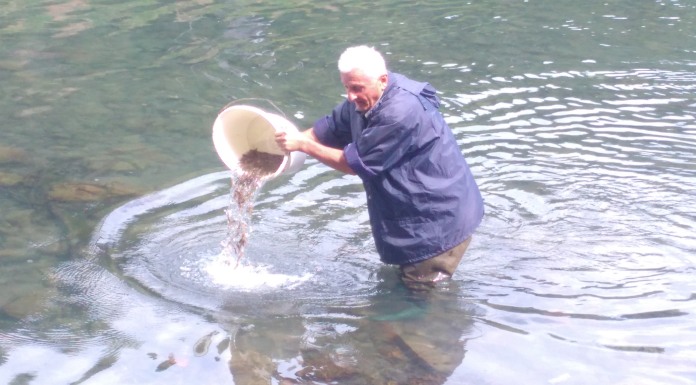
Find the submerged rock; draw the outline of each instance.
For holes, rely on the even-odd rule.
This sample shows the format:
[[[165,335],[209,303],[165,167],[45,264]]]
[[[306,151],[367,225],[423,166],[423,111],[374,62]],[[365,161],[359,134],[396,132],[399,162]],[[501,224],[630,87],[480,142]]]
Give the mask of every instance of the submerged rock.
[[[0,261],[7,263],[11,261],[25,261],[29,259],[36,261],[48,257],[62,255],[68,250],[68,245],[62,225],[56,221],[55,217],[42,206],[27,208],[11,204],[0,204]],[[1,281],[0,287],[3,287]]]
[[[23,109],[18,111],[16,115],[17,117],[24,118],[46,113],[52,111],[53,109],[54,108],[48,105],[44,105],[42,106],[37,106]]]
[[[148,144],[142,143],[142,139],[138,136],[127,136],[120,139],[121,142],[103,149],[98,153],[84,160],[87,168],[101,175],[105,175],[110,173],[131,174],[161,166],[163,164],[170,164],[176,160],[169,154],[165,153],[160,149]]]
[[[43,310],[46,299],[45,295],[40,292],[35,292],[30,294],[24,295],[14,299],[0,308],[5,315],[18,320],[33,314],[36,314]]]
[[[260,336],[253,327],[246,326],[240,329],[234,338],[235,342],[234,346],[231,350],[231,358],[229,362],[229,368],[235,383],[239,384],[256,385],[266,385],[272,383],[277,367],[270,356],[259,351],[257,340]]]
[[[232,360],[228,363],[235,383],[253,385],[266,385],[271,383],[276,370],[273,360],[269,357],[255,350],[250,350],[242,351],[235,349],[232,353]]]
[[[304,368],[296,372],[295,375],[303,379],[330,383],[346,381],[357,378],[358,374],[356,369],[344,367],[338,364],[332,359],[331,355],[316,349],[304,349],[302,353]]]
[[[24,162],[28,157],[26,152],[22,149],[6,146],[0,145],[0,164],[5,163]]]
[[[115,183],[108,184],[86,183],[81,183],[77,182],[73,183],[60,183],[52,186],[48,194],[49,199],[54,201],[73,202],[92,202],[116,198],[140,195],[142,192],[133,187]]]
[[[109,158],[105,159],[101,158],[91,159],[92,160],[87,161],[87,167],[91,170],[103,172],[132,173],[131,172],[139,171],[141,168],[133,161],[120,159],[120,160]]]
[[[24,180],[24,176],[12,173],[9,173],[0,171],[0,187],[10,187],[15,186],[21,184]]]

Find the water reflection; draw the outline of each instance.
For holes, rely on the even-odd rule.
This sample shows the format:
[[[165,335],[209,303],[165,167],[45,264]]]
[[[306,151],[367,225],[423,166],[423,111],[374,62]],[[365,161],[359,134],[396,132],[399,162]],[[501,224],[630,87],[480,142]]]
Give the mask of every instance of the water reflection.
[[[283,329],[281,335],[274,321],[265,320],[240,328],[234,338],[235,344],[231,364],[234,379],[240,383],[268,383],[273,379],[290,383],[306,383],[379,384],[394,381],[401,384],[443,384],[464,359],[466,340],[472,337],[473,318],[476,314],[476,306],[458,297],[455,287],[432,292],[427,298],[415,297],[404,288],[392,270],[385,271],[377,292],[360,305],[353,303],[335,303],[328,308],[325,303],[305,304],[306,310],[302,318],[291,317],[283,319]]]
[[[445,383],[694,384],[694,266],[696,118],[693,35],[695,5],[683,1],[547,2],[455,2],[321,5],[314,2],[221,2],[193,0],[160,3],[63,1],[42,4],[5,2],[0,17],[3,124],[0,144],[0,382],[22,384],[147,384],[242,383],[264,372],[279,382],[321,382],[320,378],[383,379],[405,373],[438,381],[452,369]],[[259,270],[286,283],[253,289],[211,282],[209,271],[224,237],[229,181],[211,147],[209,129],[219,106],[234,98],[267,98],[305,124],[334,105],[341,96],[332,61],[349,41],[383,46],[394,69],[432,82],[442,93],[445,113],[485,195],[488,215],[454,281],[460,285],[446,290],[425,307],[390,285],[395,278],[374,256],[359,180],[336,176],[312,161],[299,174],[269,183],[258,198],[248,251]],[[450,340],[433,348],[449,362],[431,361],[419,338],[422,331]],[[177,190],[164,188],[185,181]]]

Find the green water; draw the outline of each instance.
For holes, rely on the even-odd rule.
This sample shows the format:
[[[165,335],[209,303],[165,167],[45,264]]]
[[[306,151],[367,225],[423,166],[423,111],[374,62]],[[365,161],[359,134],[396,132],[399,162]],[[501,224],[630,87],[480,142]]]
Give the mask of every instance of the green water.
[[[688,1],[500,1],[356,2],[183,0],[179,1],[0,0],[0,377],[2,384],[257,383],[259,376],[275,383],[427,383],[696,384],[693,318],[696,180],[696,6]],[[373,251],[360,182],[333,172],[310,159],[302,172],[270,182],[259,195],[249,255],[297,278],[312,274],[313,283],[260,297],[231,293],[180,274],[217,248],[225,232],[223,211],[229,183],[211,142],[211,126],[219,109],[236,99],[250,99],[281,111],[303,129],[342,100],[335,61],[344,48],[357,44],[374,45],[384,53],[391,69],[431,83],[440,91],[445,114],[483,190],[488,215],[453,285],[429,305],[415,308]],[[425,330],[441,349],[434,358],[408,350],[419,343],[399,340]],[[96,254],[92,246],[108,234],[111,249]],[[174,202],[154,195],[180,183],[190,183],[170,193]],[[186,358],[167,366],[169,353]]]

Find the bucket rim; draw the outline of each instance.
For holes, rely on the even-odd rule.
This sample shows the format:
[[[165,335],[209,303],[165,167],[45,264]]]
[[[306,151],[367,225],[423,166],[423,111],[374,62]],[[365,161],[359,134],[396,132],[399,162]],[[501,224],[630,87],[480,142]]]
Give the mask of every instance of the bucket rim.
[[[218,139],[216,133],[223,131],[222,124],[223,115],[234,110],[240,110],[254,113],[272,126],[275,126],[274,122],[269,118],[269,114],[272,114],[258,107],[249,105],[236,105],[226,105],[218,114],[213,125],[213,140],[216,151],[221,158],[220,150],[217,148],[218,144],[217,143]],[[267,174],[261,177],[262,180],[268,180],[273,179],[281,175],[290,166],[292,153],[284,152],[282,160],[275,172]],[[231,167],[223,158],[223,163],[231,170],[239,169],[239,163],[241,156],[235,158],[235,168]],[[291,123],[285,116],[281,117]],[[247,154],[250,150],[244,153]]]

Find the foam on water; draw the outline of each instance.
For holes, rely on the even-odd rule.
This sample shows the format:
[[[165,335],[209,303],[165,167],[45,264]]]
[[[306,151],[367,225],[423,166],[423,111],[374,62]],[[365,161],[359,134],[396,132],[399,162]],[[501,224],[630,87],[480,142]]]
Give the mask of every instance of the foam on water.
[[[238,265],[233,264],[222,253],[211,260],[200,260],[201,269],[207,273],[212,283],[227,289],[233,289],[237,291],[252,291],[267,288],[273,289],[286,288],[294,288],[307,281],[314,275],[308,272],[301,276],[275,273],[270,270],[272,266],[264,264],[239,263]]]

